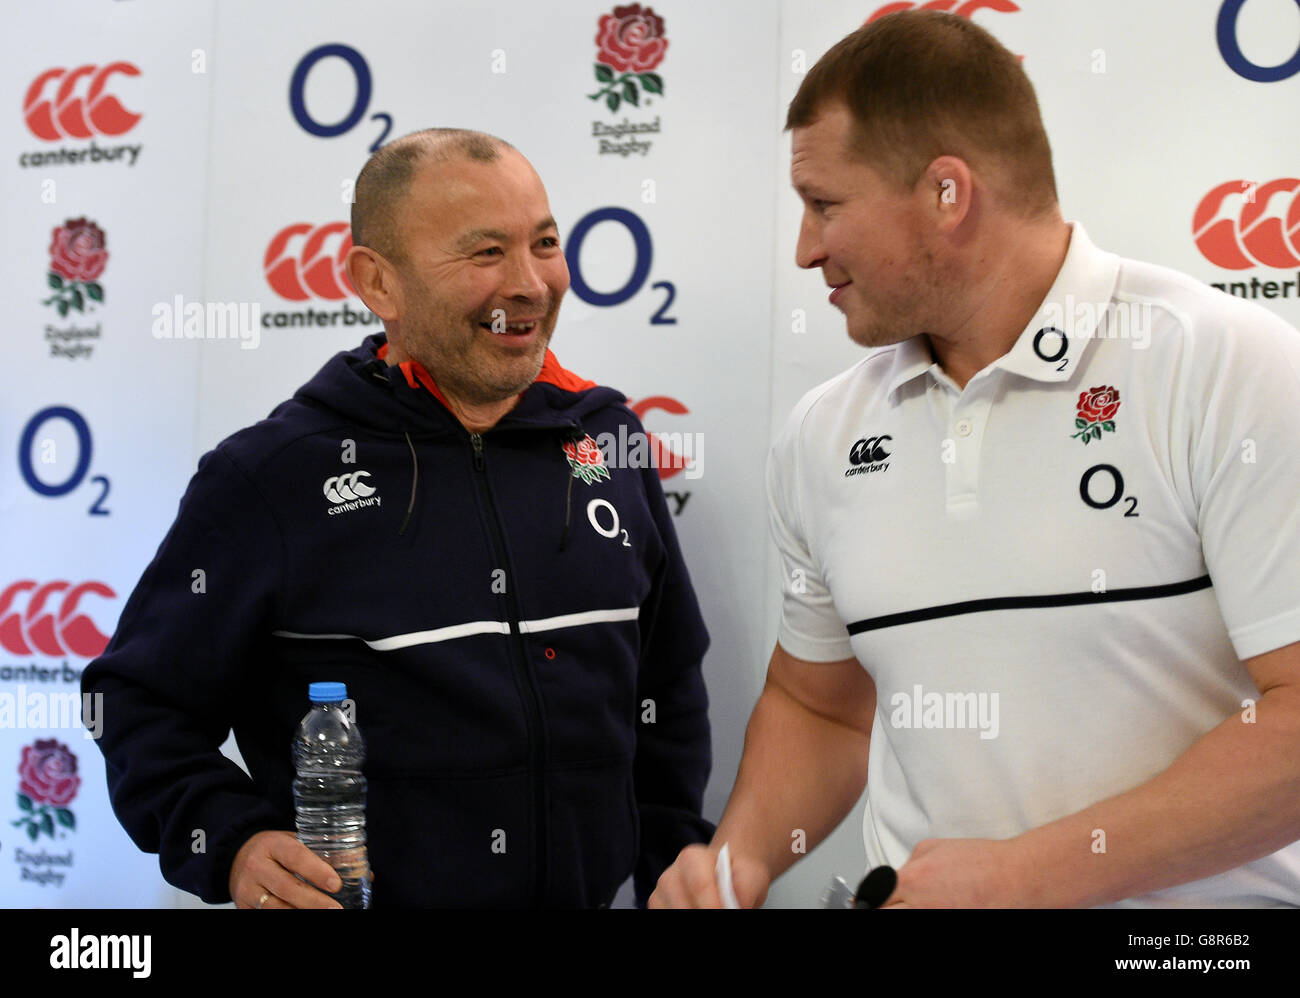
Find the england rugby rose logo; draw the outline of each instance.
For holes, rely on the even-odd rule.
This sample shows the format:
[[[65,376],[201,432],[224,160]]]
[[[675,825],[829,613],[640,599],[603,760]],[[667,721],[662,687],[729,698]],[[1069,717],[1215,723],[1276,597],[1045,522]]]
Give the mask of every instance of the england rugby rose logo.
[[[54,230],[49,248],[50,258],[48,285],[55,293],[41,303],[55,306],[62,318],[71,310],[85,311],[87,300],[101,303],[104,299],[103,287],[97,280],[105,269],[108,257],[104,232],[94,223],[84,218],[69,220]]]
[[[1092,388],[1080,393],[1077,405],[1076,432],[1071,437],[1081,439],[1084,444],[1101,437],[1103,432],[1115,432],[1114,417],[1120,405],[1120,397],[1117,389],[1110,386]]]
[[[22,815],[10,825],[25,826],[28,837],[34,842],[43,833],[55,838],[55,823],[70,830],[75,829],[75,816],[66,806],[73,800],[80,786],[76,756],[64,745],[54,739],[38,740],[31,745],[23,746],[19,768],[20,780],[17,802]]]
[[[609,470],[604,464],[603,453],[590,435],[586,435],[582,441],[563,443],[563,449],[574,476],[589,485],[597,481],[610,478]]]
[[[623,101],[640,107],[641,92],[663,95],[663,78],[653,71],[663,60],[668,43],[664,35],[664,20],[649,7],[633,4],[614,8],[612,13],[600,17],[595,41],[598,48],[594,75],[603,88],[588,96],[592,100],[604,99],[609,110],[615,113]]]

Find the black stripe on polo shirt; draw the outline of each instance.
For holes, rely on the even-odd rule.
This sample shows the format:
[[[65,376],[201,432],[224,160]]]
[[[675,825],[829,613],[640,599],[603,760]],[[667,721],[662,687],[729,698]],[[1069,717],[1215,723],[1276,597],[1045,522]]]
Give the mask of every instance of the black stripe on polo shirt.
[[[1208,574],[1198,578],[1171,584],[1116,589],[1101,593],[1087,592],[1032,596],[988,598],[948,604],[864,619],[848,625],[847,629],[850,636],[873,630],[964,614],[997,610],[1050,608],[1095,603],[1151,599],[1181,595],[1210,587],[1212,583]]]

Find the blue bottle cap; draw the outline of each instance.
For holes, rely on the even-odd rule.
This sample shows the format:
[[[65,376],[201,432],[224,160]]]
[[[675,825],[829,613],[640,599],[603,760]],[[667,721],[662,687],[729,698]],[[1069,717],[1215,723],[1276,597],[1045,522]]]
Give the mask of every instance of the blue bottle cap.
[[[314,703],[330,703],[341,702],[347,698],[346,684],[337,682],[314,682],[309,684],[309,699]]]

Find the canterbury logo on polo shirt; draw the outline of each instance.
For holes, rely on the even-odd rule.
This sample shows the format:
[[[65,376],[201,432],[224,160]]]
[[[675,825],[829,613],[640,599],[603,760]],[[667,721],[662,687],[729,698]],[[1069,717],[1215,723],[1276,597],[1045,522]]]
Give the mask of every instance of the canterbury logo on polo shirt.
[[[365,481],[371,474],[366,471],[357,471],[327,478],[321,488],[325,497],[332,505],[327,512],[331,515],[347,512],[361,508],[381,505],[382,497],[376,495],[377,489]]]
[[[883,472],[888,470],[891,453],[884,445],[892,440],[892,435],[885,434],[858,439],[852,446],[849,453],[850,466],[844,473],[845,478],[875,472]]]

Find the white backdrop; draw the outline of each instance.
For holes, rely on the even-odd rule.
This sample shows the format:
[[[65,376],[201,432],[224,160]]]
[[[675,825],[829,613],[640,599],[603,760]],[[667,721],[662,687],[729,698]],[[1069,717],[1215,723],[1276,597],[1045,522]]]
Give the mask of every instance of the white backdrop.
[[[725,804],[773,640],[781,582],[767,534],[762,474],[768,443],[801,393],[859,359],[819,275],[793,266],[799,205],[788,184],[789,137],[780,128],[802,73],[833,43],[886,5],[780,0],[654,3],[667,45],[613,110],[596,75],[598,23],[612,8],[584,2],[465,4],[386,0],[365,9],[337,0],[313,2],[68,0],[8,9],[0,49],[0,91],[9,94],[0,161],[1,278],[10,298],[0,410],[0,903],[14,908],[196,904],[160,880],[155,857],[138,853],[109,810],[101,755],[82,730],[48,712],[98,650],[166,529],[199,456],[227,434],[262,417],[329,358],[377,327],[331,266],[344,230],[315,231],[348,218],[350,184],[375,143],[427,126],[473,127],[501,135],[529,156],[544,180],[577,277],[616,304],[596,304],[570,292],[552,346],[568,368],[654,404],[643,416],[650,431],[703,434],[703,475],[664,479],[714,644],[704,665],[713,707],[715,762],[705,813],[715,820]],[[944,0],[932,4],[975,19],[1023,57],[1046,117],[1065,216],[1082,220],[1099,246],[1225,284],[1300,324],[1300,172],[1300,5],[1294,0],[1092,0]],[[856,878],[864,861],[859,812],[772,889],[769,905],[812,906],[832,873]],[[263,320],[233,339],[159,338],[178,303],[229,303]],[[53,232],[81,219],[71,231],[102,231],[107,261],[51,284]],[[577,254],[567,238],[592,212],[609,209],[618,217],[594,224]],[[303,77],[297,114],[290,96],[296,69]],[[629,284],[638,262],[650,264],[639,289]]]

